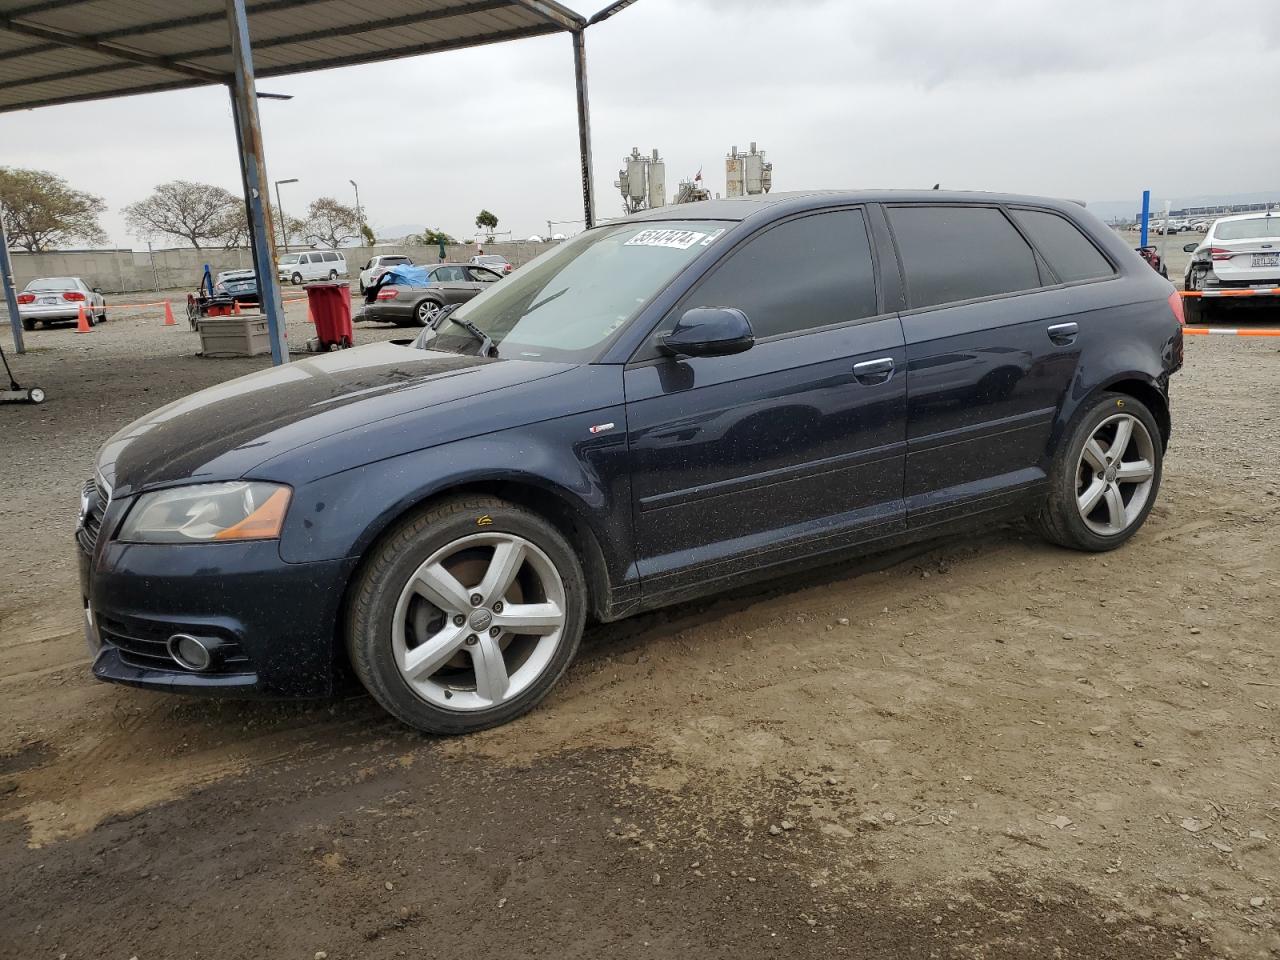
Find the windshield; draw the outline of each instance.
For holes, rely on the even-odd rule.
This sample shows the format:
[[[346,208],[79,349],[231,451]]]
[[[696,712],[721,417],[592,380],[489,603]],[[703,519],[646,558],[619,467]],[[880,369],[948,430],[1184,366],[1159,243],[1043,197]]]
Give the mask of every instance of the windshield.
[[[1213,229],[1213,238],[1221,240],[1240,240],[1258,238],[1273,238],[1280,237],[1280,216],[1250,218],[1243,220],[1219,222]]]
[[[285,254],[279,258],[279,264],[295,264],[299,262],[300,258],[300,254]]]
[[[75,289],[77,285],[74,278],[46,278],[31,281],[25,288],[28,291],[59,291]]]
[[[626,325],[677,273],[707,249],[728,228],[726,223],[713,221],[652,221],[607,225],[587,232],[541,255],[508,278],[493,285],[445,319],[439,331],[425,330],[417,345],[461,351],[475,348],[476,339],[451,318],[472,324],[491,339],[503,357],[579,362],[591,360],[614,333]]]

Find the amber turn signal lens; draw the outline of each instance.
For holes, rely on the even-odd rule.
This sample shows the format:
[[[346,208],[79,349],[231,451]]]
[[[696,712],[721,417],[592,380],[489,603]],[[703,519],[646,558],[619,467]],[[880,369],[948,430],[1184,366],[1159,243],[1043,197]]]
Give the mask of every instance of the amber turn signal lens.
[[[276,491],[258,508],[243,520],[215,534],[213,539],[220,541],[235,540],[271,539],[279,536],[290,500],[290,492],[286,487]]]

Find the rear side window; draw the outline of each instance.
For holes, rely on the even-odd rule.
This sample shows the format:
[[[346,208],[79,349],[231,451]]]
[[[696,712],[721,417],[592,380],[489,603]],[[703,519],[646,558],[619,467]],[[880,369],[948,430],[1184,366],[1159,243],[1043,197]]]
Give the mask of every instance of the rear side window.
[[[1114,276],[1113,267],[1087,237],[1073,224],[1062,216],[1047,212],[1018,209],[1011,211],[1013,217],[1045,259],[1060,281],[1070,282]]]
[[[758,339],[853,321],[877,314],[878,308],[871,250],[862,212],[851,210],[811,215],[770,228],[734,252],[691,294],[682,309],[704,306],[737,307],[747,315]]]
[[[1034,289],[1041,284],[1034,253],[998,208],[912,205],[887,209],[904,270],[910,309]]]
[[[339,256],[335,253],[323,253],[323,259],[327,262],[336,262],[339,260]]]

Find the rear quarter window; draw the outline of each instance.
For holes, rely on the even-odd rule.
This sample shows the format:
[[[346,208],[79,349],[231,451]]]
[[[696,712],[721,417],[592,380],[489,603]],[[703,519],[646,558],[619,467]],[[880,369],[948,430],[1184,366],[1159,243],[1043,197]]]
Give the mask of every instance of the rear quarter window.
[[[909,308],[920,308],[1034,289],[1042,285],[1033,250],[998,208],[978,207],[911,205],[887,208],[906,279]]]
[[[1085,235],[1072,223],[1060,215],[1043,211],[1016,209],[1010,213],[1045,259],[1058,280],[1067,283],[1113,276],[1115,271],[1111,264]]]

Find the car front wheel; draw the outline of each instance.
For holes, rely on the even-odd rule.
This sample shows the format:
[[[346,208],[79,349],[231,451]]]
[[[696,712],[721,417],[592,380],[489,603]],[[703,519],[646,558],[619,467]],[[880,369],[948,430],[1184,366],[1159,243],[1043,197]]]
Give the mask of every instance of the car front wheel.
[[[461,734],[503,724],[532,709],[564,674],[576,653],[586,616],[586,584],[574,550],[557,530],[533,512],[494,498],[468,497],[445,502],[415,515],[395,529],[369,557],[356,585],[348,616],[348,650],[355,672],[370,694],[388,711],[407,724],[430,734]]]
[[[296,272],[291,275],[291,283],[294,285],[299,285],[303,282],[303,278],[301,274]]]
[[[1142,526],[1156,500],[1162,475],[1163,447],[1159,428],[1151,412],[1141,401],[1126,395],[1105,392],[1078,414],[1050,469],[1050,494],[1034,519],[1041,532],[1051,541],[1070,548],[1091,551],[1111,550],[1123,544]]]

